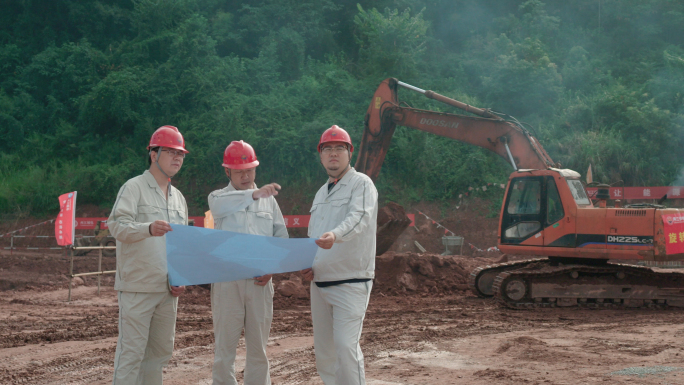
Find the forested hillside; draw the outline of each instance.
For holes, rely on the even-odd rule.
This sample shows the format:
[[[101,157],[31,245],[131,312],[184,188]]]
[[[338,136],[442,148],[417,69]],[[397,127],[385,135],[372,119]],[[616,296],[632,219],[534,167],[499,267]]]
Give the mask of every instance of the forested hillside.
[[[152,131],[164,124],[176,125],[184,135],[190,154],[174,183],[197,210],[206,206],[206,193],[226,182],[221,167],[222,151],[230,141],[242,139],[254,145],[261,162],[256,183],[277,182],[306,192],[325,180],[315,150],[320,133],[334,123],[348,129],[356,143],[361,139],[364,115],[379,81],[391,77],[478,106],[509,114],[530,125],[552,158],[583,174],[591,162],[595,180],[610,183],[622,179],[627,186],[673,184],[684,162],[684,2],[677,0],[565,0],[561,1],[461,0],[264,0],[244,1],[206,0],[3,0],[0,17],[0,213],[55,213],[58,194],[78,189],[80,202],[111,207],[121,183],[146,169],[146,146]],[[378,183],[382,196],[400,201],[448,199],[472,186],[504,182],[511,170],[503,160],[478,148],[405,128],[398,128]],[[457,112],[404,90],[399,96],[415,107]]]

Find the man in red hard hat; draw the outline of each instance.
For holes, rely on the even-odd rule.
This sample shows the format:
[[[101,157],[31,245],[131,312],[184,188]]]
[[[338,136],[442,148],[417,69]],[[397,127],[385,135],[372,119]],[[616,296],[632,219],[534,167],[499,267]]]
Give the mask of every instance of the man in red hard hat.
[[[273,287],[270,274],[252,279],[212,284],[211,300],[215,339],[215,356],[213,368],[213,385],[225,384],[236,385],[234,360],[238,343],[244,327],[246,351],[246,360],[243,383],[251,385],[270,385],[269,363],[266,354],[266,349],[273,313]],[[254,182],[259,162],[252,146],[241,140],[231,142],[225,150],[222,164],[229,181],[229,186],[211,193],[208,198],[209,205],[214,221],[214,228],[241,233],[285,238],[289,238],[281,211],[274,197],[282,187],[275,182],[258,188]]]
[[[317,238],[316,243],[319,247],[311,269],[302,270],[305,279],[311,280],[311,310],[314,333],[314,342],[317,371],[326,385],[337,384],[365,384],[364,363],[359,341],[374,277],[376,242],[377,205],[378,193],[371,179],[350,166],[351,158],[354,149],[350,136],[344,129],[334,125],[322,134],[318,147],[320,161],[328,176],[328,180],[317,192],[312,205],[308,232],[309,238]]]
[[[127,181],[121,188],[107,223],[111,233],[116,239],[117,268],[114,288],[118,291],[119,315],[119,332],[115,356],[113,385],[136,384],[162,384],[162,371],[170,359],[173,349],[178,296],[184,291],[184,287],[171,287],[168,282],[166,257],[165,234],[172,229],[169,223],[188,225],[188,211],[185,199],[181,193],[170,184],[170,180],[181,168],[187,151],[181,133],[174,126],[162,126],[154,132],[147,148],[149,169],[142,174]]]

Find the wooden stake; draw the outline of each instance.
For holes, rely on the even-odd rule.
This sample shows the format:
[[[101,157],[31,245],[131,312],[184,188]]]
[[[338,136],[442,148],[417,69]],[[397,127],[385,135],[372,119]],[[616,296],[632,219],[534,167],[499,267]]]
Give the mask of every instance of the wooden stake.
[[[98,271],[101,272],[102,272],[102,265],[101,267],[102,262],[103,250],[101,247],[99,251],[98,264]],[[101,274],[97,276],[98,292],[97,290],[98,297],[100,294]]]
[[[70,248],[70,274],[69,283],[68,298],[68,302],[72,301],[71,300],[72,285],[73,275],[73,259],[74,255],[73,248]]]

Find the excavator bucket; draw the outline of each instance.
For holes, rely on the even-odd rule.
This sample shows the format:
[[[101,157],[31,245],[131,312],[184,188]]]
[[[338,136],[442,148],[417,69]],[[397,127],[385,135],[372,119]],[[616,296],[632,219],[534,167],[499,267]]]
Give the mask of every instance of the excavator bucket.
[[[376,244],[376,256],[381,255],[388,251],[392,245],[409,225],[411,221],[406,215],[402,206],[394,202],[390,202],[380,209],[378,213],[377,223]]]

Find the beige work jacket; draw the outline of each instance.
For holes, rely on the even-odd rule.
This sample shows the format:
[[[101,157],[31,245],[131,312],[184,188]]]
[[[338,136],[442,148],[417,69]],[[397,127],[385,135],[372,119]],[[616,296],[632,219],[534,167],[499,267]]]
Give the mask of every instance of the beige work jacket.
[[[308,237],[318,239],[323,233],[332,231],[336,238],[335,244],[328,251],[319,247],[313,263],[314,279],[317,282],[334,281],[357,278],[374,278],[378,205],[377,205],[378,193],[371,179],[366,175],[351,168],[335,186],[328,193],[328,186],[327,182],[320,188],[315,197],[311,209],[311,215],[308,230]]]
[[[107,223],[111,234],[117,241],[117,270],[114,289],[121,291],[134,292],[163,292],[169,290],[166,254],[165,236],[157,237],[150,236],[149,225],[156,220],[163,220],[173,224],[188,225],[188,211],[185,199],[178,189],[171,186],[168,202],[151,172],[147,169],[143,174],[127,181],[121,188]]]
[[[208,197],[208,202],[214,221],[214,229],[224,230],[248,234],[289,238],[281,211],[274,197],[270,197],[263,199],[253,200],[252,195],[256,188],[247,190],[237,190],[231,183],[226,187],[212,192]]]

